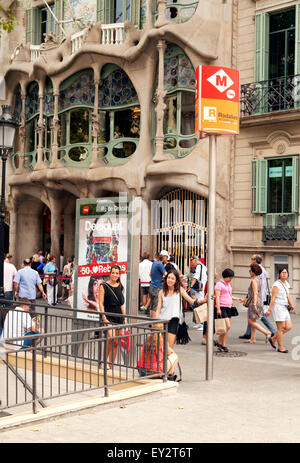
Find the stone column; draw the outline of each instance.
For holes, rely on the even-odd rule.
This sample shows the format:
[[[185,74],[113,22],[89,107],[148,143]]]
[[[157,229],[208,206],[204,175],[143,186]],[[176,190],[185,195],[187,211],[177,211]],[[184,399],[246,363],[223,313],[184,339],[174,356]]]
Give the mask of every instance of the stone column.
[[[51,244],[50,253],[56,256],[57,261],[59,265],[60,247],[61,225],[61,208],[62,206],[61,199],[53,195],[50,195],[50,200],[51,222]]]
[[[39,93],[40,109],[39,118],[37,126],[38,138],[37,160],[34,170],[40,170],[46,168],[46,164],[44,163],[43,154],[43,146],[44,124],[43,116],[44,102],[44,86],[40,82],[39,87]]]
[[[26,168],[25,167],[25,153],[26,131],[26,122],[25,115],[26,93],[26,87],[22,85],[21,92],[22,104],[21,119],[21,123],[19,129],[19,139],[20,143],[19,156],[19,164],[18,168],[15,173],[18,174],[23,174],[27,172]]]
[[[94,80],[95,88],[95,92],[94,107],[92,115],[92,131],[93,141],[92,156],[92,160],[89,167],[90,169],[102,166],[98,158],[98,144],[99,122],[99,116],[98,112],[99,106],[99,85],[100,79],[99,75],[99,71],[98,69],[97,76],[95,70]]]
[[[156,105],[155,109],[156,115],[156,131],[155,142],[156,144],[155,155],[152,161],[157,162],[167,160],[170,158],[163,152],[164,135],[163,130],[164,111],[166,107],[164,100],[166,94],[166,90],[164,88],[164,53],[166,45],[165,40],[159,40],[157,47],[159,55],[158,83],[156,91]]]
[[[12,255],[13,257],[13,261],[16,266],[19,264],[18,245],[18,206],[16,201],[11,201],[12,209],[10,212],[10,218],[9,239],[9,251]]]
[[[165,0],[157,0],[157,6],[158,16],[155,25],[156,29],[157,28],[164,26],[171,23],[171,21],[167,20],[166,15],[166,7],[167,1]]]
[[[73,256],[71,255],[75,255],[75,204],[74,206],[74,211],[66,211],[65,209],[64,216],[64,260],[66,261],[67,258]]]
[[[54,114],[52,122],[51,129],[53,132],[52,154],[52,161],[50,167],[51,169],[56,168],[60,168],[64,167],[63,163],[58,159],[58,132],[60,127],[59,122],[58,109],[59,89],[55,88],[53,89],[54,95]]]

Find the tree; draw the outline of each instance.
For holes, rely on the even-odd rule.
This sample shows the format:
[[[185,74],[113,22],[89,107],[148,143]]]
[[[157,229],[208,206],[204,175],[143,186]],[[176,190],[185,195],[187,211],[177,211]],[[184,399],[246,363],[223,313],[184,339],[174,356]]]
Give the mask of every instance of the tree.
[[[17,19],[11,11],[10,8],[5,8],[5,7],[1,5],[2,1],[0,4],[0,36],[2,31],[6,31],[9,33],[18,25],[18,21]]]

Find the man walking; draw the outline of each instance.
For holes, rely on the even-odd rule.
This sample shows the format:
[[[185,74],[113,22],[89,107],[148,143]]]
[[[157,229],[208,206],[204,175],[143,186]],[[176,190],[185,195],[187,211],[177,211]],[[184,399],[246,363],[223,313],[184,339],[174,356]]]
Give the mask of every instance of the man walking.
[[[191,260],[192,266],[196,267],[195,272],[190,285],[189,291],[193,289],[195,293],[195,300],[203,300],[204,298],[205,287],[207,282],[207,267],[201,263],[198,256],[193,256]],[[195,324],[193,328],[200,330],[204,329],[202,324]],[[193,320],[195,323],[194,315]]]
[[[158,296],[159,292],[162,288],[162,278],[166,273],[164,265],[163,266],[164,254],[160,254],[158,259],[153,262],[151,269],[151,279],[149,288],[150,300],[150,307],[149,305],[150,313],[150,317],[156,318],[156,313],[158,302]]]
[[[264,324],[271,333],[273,337],[276,332],[276,330],[268,319],[265,314],[268,309],[269,302],[267,297],[271,295],[269,293],[268,280],[268,276],[266,270],[262,265],[262,256],[258,255],[253,255],[251,258],[251,263],[258,263],[262,270],[262,274],[258,277],[261,279],[262,287],[262,299],[264,303],[264,314],[261,319]],[[244,335],[239,336],[239,339],[245,339],[247,340],[251,338],[251,326],[248,324],[246,332]]]
[[[34,304],[36,301],[36,286],[41,291],[43,299],[46,299],[46,295],[44,291],[40,277],[37,271],[32,269],[30,263],[30,259],[25,259],[23,262],[24,267],[18,271],[14,279],[14,288],[15,298],[18,298],[22,301],[23,298],[27,299]]]
[[[139,264],[139,275],[140,287],[142,298],[142,307],[141,309],[145,311],[147,314],[150,301],[149,289],[150,285],[150,274],[152,266],[152,262],[149,260],[150,256],[149,252],[144,252],[142,259],[144,259]]]

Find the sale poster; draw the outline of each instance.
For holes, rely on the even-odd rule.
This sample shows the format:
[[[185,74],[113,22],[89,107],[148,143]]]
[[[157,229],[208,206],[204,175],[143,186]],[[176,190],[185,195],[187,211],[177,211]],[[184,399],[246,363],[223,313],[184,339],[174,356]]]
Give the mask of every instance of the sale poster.
[[[76,250],[76,273],[74,305],[78,310],[77,317],[87,319],[99,319],[97,313],[99,309],[98,301],[100,285],[109,280],[110,270],[113,265],[118,265],[121,269],[121,282],[124,288],[124,297],[126,302],[126,293],[128,286],[129,235],[128,232],[129,223],[128,210],[128,203],[120,205],[114,198],[102,198],[96,200],[79,200],[77,211],[76,224],[77,228],[76,233],[77,237]],[[88,202],[92,201],[92,205]],[[84,313],[79,311],[87,311]]]

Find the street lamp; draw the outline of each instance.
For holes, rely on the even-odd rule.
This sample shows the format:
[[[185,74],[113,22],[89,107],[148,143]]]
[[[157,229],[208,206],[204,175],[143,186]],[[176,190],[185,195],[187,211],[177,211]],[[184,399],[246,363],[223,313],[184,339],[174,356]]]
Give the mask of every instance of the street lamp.
[[[5,251],[4,247],[5,233],[5,193],[6,171],[6,162],[14,147],[14,141],[16,129],[18,124],[12,117],[10,114],[10,106],[4,105],[2,107],[2,114],[0,117],[0,154],[2,161],[2,173],[1,192],[0,215],[0,298],[4,298],[4,263]]]

